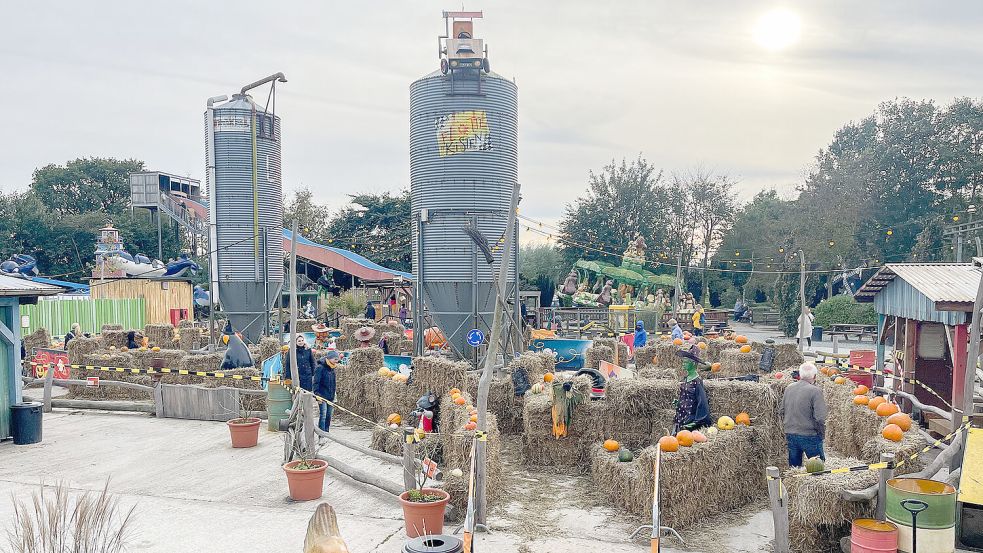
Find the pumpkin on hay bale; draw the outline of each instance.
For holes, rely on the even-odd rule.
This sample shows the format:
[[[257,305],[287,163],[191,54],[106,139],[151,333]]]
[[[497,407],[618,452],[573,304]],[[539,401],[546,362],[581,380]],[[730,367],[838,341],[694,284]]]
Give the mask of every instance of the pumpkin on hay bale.
[[[753,351],[745,353],[738,349],[728,349],[721,352],[720,365],[720,371],[711,374],[713,378],[717,378],[741,376],[760,373],[759,363],[760,365],[761,354]]]
[[[448,483],[449,472],[459,468],[464,474],[464,491],[466,492],[467,478],[470,465],[475,432],[471,430],[464,430],[464,425],[471,420],[471,415],[467,407],[473,405],[471,396],[462,394],[466,401],[464,405],[456,405],[447,394],[441,399],[440,412],[440,447],[444,462],[445,490]],[[486,420],[486,430],[488,438],[486,445],[487,473],[487,494],[489,506],[505,498],[506,489],[501,462],[501,453],[502,441],[495,416],[489,413]],[[454,477],[450,477],[450,503],[458,508],[458,513],[463,513],[467,505],[467,493],[461,493],[460,482],[456,482]]]
[[[614,351],[611,347],[602,345],[595,345],[587,349],[585,353],[585,362],[584,367],[589,368],[598,369],[601,361],[614,362]]]
[[[394,429],[384,429],[373,425],[370,447],[375,450],[402,457],[403,453],[403,445],[405,441],[402,428]],[[419,443],[432,455],[431,459],[438,463],[442,464],[444,460],[441,452],[440,437],[434,434],[429,434]],[[444,470],[445,478],[449,471]]]
[[[925,463],[918,454],[926,444],[924,437],[916,431],[907,431],[903,435],[902,441],[896,442],[883,438],[879,433],[871,438],[861,447],[860,458],[864,463],[871,463],[880,462],[880,453],[894,453],[896,462],[906,461],[902,465],[894,470],[895,477],[917,472],[924,468]],[[909,461],[912,456],[916,457]]]
[[[148,338],[149,346],[153,347],[156,346],[162,348],[172,348],[174,344],[174,326],[168,323],[152,323],[145,325],[143,335]]]
[[[884,418],[878,416],[875,412],[870,410],[867,405],[855,405],[847,402],[849,423],[853,440],[853,447],[848,451],[855,451],[859,456],[865,444],[870,440],[880,435],[880,431],[884,425]]]
[[[817,477],[787,477],[805,471],[800,468],[792,468],[785,472],[783,480],[789,499],[789,532],[793,551],[839,551],[839,539],[849,534],[852,521],[857,518],[868,518],[874,515],[874,501],[853,502],[843,499],[840,495],[841,490],[862,490],[877,483],[879,474],[875,471],[862,471],[824,475]],[[827,455],[825,469],[843,468],[866,464],[858,459],[849,457],[832,457]]]
[[[661,479],[662,518],[666,525],[679,527],[703,520],[713,515],[744,506],[764,496],[767,490],[762,474],[764,470],[764,458],[759,454],[761,430],[751,427],[740,427],[735,430],[717,433],[706,442],[680,448],[677,452],[662,452]],[[645,448],[630,462],[619,462],[617,454],[607,452],[597,445],[591,450],[591,477],[597,488],[619,507],[636,516],[647,517],[651,512],[653,481],[652,467],[657,450],[656,446]]]
[[[656,345],[647,345],[635,349],[634,353],[635,357],[635,363],[636,371],[652,366],[656,365],[657,358],[658,354]]]

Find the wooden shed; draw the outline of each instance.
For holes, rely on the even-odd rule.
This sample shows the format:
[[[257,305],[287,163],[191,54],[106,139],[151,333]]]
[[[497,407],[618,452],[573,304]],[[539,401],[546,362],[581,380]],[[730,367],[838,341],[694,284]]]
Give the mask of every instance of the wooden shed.
[[[861,302],[872,302],[878,315],[877,357],[878,368],[883,368],[887,341],[893,341],[896,370],[900,376],[917,379],[930,387],[949,403],[958,406],[962,404],[971,316],[980,281],[982,260],[978,258],[972,263],[902,263],[885,265],[859,289],[854,298]],[[896,382],[895,389],[914,394],[922,403],[949,410],[948,406],[930,392],[913,384]]]
[[[21,320],[19,309],[21,303],[36,303],[37,297],[62,293],[64,289],[51,285],[0,274],[0,440],[10,437],[10,407],[22,400],[21,375]]]
[[[165,279],[115,278],[97,279],[90,280],[90,295],[92,299],[130,299],[143,298],[146,312],[145,320],[147,324],[158,324],[169,323],[176,326],[181,320],[193,318],[193,286],[190,280],[178,278]]]

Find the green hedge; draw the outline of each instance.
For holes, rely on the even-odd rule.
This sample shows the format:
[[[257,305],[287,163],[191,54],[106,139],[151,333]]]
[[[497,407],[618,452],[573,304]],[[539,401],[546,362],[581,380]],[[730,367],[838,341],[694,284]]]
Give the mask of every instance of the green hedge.
[[[877,315],[872,303],[858,303],[851,296],[840,295],[822,301],[812,310],[815,316],[814,325],[826,328],[833,324],[877,324]]]

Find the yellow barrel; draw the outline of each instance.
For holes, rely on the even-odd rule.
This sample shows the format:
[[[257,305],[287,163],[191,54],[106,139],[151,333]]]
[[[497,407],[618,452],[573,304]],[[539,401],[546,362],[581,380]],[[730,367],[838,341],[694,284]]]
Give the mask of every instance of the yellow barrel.
[[[954,487],[945,483],[927,479],[903,478],[895,478],[888,481],[886,500],[886,519],[898,526],[898,551],[908,553],[912,552],[912,516],[902,505],[903,501],[912,499],[922,501],[928,505],[926,509],[917,515],[917,553],[954,553],[955,546],[956,491]]]

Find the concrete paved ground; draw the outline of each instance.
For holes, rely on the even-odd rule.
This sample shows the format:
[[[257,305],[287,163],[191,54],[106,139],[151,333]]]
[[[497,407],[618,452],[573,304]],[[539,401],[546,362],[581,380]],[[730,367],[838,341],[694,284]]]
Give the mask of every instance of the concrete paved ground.
[[[280,436],[262,429],[257,448],[232,449],[224,423],[155,418],[149,415],[59,410],[44,417],[44,441],[37,445],[15,446],[9,441],[0,444],[0,533],[5,533],[13,511],[11,496],[28,502],[34,490],[62,482],[73,490],[100,490],[107,480],[124,507],[136,506],[132,552],[200,551],[205,552],[301,552],[306,525],[318,502],[294,503],[287,497],[286,482],[280,466],[282,443]],[[637,553],[648,550],[647,541],[631,542],[626,538],[636,524],[593,498],[587,478],[526,470],[514,457],[509,504],[492,510],[489,520],[493,532],[477,536],[478,550],[556,553],[594,551]],[[335,506],[344,538],[352,552],[398,553],[405,541],[400,507],[395,499],[328,470],[323,499]],[[666,551],[760,551],[768,547],[771,536],[770,514],[758,506],[743,513],[726,514],[707,526],[713,530],[686,533],[692,545],[686,549],[662,549]],[[399,482],[399,470],[329,443],[324,452]],[[332,430],[367,445],[370,433],[341,424]]]

